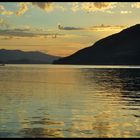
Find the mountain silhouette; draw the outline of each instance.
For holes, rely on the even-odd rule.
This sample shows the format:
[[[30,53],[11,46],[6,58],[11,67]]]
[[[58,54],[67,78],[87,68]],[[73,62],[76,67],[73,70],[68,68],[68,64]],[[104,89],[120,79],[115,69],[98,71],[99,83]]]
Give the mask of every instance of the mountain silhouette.
[[[49,64],[53,62],[53,61],[59,59],[57,58],[61,58],[60,57],[49,55],[38,51],[34,51],[26,52],[19,50],[11,50],[1,49],[0,52],[0,63],[11,64]]]
[[[136,25],[130,27],[121,31],[122,32],[117,33],[102,39],[98,41],[93,45],[89,47],[82,49],[71,55],[67,57],[61,58],[55,61],[54,60],[54,64],[74,64],[93,65],[140,65],[140,24],[136,24]]]

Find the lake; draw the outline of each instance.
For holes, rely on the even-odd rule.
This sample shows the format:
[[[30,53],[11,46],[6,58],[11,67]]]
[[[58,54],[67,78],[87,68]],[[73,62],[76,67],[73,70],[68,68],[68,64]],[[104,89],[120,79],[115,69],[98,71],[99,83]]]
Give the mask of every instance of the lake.
[[[140,137],[140,67],[116,66],[90,66],[56,65],[7,65],[0,68],[0,137],[66,137],[93,137],[97,138],[106,137]]]

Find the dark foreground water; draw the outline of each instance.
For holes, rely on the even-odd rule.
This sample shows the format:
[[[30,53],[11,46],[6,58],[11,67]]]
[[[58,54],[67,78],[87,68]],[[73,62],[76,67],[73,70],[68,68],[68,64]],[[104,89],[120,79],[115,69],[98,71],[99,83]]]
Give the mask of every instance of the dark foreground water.
[[[0,137],[140,137],[140,68],[114,67],[107,67],[109,68],[92,66],[76,66],[30,65],[7,65],[0,68]]]

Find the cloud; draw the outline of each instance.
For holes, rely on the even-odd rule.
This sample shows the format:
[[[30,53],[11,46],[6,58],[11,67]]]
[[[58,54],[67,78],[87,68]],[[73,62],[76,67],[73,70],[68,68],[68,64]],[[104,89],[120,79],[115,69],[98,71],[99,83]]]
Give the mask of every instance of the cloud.
[[[11,15],[15,14],[13,13],[15,12],[6,10],[4,6],[2,5],[0,5],[0,14],[5,15],[9,15],[7,16]]]
[[[47,12],[50,12],[54,10],[55,9],[59,9],[63,11],[65,10],[64,6],[63,6],[59,4],[54,4],[54,2],[29,2],[31,3],[27,2],[29,3],[22,3],[24,2],[20,3],[20,8],[16,13],[17,16],[19,16],[25,13],[28,9],[28,4],[34,5],[34,6],[39,8]]]
[[[0,13],[4,15],[10,15],[17,14],[15,15],[20,16],[27,12],[30,7],[29,6],[29,5],[33,5],[33,6],[41,9],[47,12],[50,12],[55,10],[56,9],[64,11],[69,8],[63,3],[47,2],[29,2],[27,3],[23,2],[19,2],[18,5],[19,5],[19,9],[15,12],[6,10],[5,9],[3,5],[0,5]],[[109,13],[113,13],[113,12],[109,10],[112,9],[115,7],[116,7],[117,2],[73,2],[69,3],[70,5],[70,10],[74,12],[81,11],[91,12],[100,11]],[[136,7],[138,8],[139,7],[139,3],[136,3],[131,6]]]
[[[82,2],[82,6],[81,9],[88,12],[102,11],[109,9],[110,9],[114,8],[116,3],[110,2],[84,2],[83,4]]]
[[[122,25],[106,25],[102,24],[100,25],[89,27],[89,30],[98,31],[106,31],[119,30],[126,28],[126,26]]]
[[[20,38],[9,36],[0,36],[0,40],[9,40],[14,39],[18,39]]]
[[[22,3],[19,3],[20,8],[19,9],[16,13],[17,16],[23,15],[28,9],[28,7],[26,3],[20,2]]]
[[[132,11],[120,11],[121,14],[128,14],[132,13]]]
[[[74,3],[70,3],[71,7],[70,9],[74,12],[78,11],[79,10],[87,11],[89,12],[100,11],[104,11],[108,9],[111,9],[115,7],[116,1],[115,3],[113,2],[72,2]],[[63,8],[65,7],[63,6],[59,4],[59,5],[53,2],[32,2],[32,6],[33,5],[40,8],[41,9],[45,11],[50,12],[57,8],[63,10],[63,11],[67,8]]]
[[[36,35],[31,32],[26,32],[22,30],[23,31],[20,31],[16,29],[6,29],[4,30],[0,30],[0,36],[8,36],[21,37],[33,37]]]
[[[99,11],[103,11],[114,8],[115,7],[117,6],[115,6],[116,2],[115,3],[113,2],[78,2],[80,3],[76,2],[74,2],[70,4],[71,6],[71,10],[74,12],[81,10],[82,11],[92,12]],[[110,10],[108,13],[112,13]]]
[[[15,28],[13,29],[0,29],[0,36],[4,38],[5,39],[19,38],[24,37],[36,37],[45,38],[49,37],[54,38],[61,36],[65,35],[64,34],[52,33],[40,33],[33,31],[31,30],[33,29],[28,29],[24,28],[26,29],[22,28]]]
[[[14,31],[21,32],[22,32],[30,31],[31,30],[27,28],[26,30],[26,28],[24,29],[15,28]]]
[[[46,11],[49,12],[54,10],[54,6],[53,2],[32,2],[32,5],[34,5],[40,8],[41,9]]]
[[[140,8],[140,2],[136,2],[131,5],[133,9],[134,8]]]
[[[59,30],[68,30],[72,31],[73,30],[78,30],[76,31],[80,30],[84,30],[89,31],[90,30],[99,31],[114,30],[119,30],[124,28],[127,26],[119,25],[103,25],[105,24],[90,26],[92,27],[86,27],[82,28],[78,27],[63,27],[63,26],[59,24],[58,27]]]
[[[59,24],[58,27],[59,30],[83,30],[85,28],[75,27],[63,27],[63,26]]]
[[[98,8],[99,9],[108,9],[113,8],[112,5],[112,3],[104,2],[94,2],[94,7]]]
[[[9,16],[15,14],[18,16],[23,15],[28,9],[28,7],[26,3],[20,2],[19,5],[20,7],[18,11],[16,12],[11,11],[4,9],[6,8],[2,5],[0,5],[0,14]]]
[[[7,16],[12,15],[15,13],[12,11],[4,11],[0,14],[5,15],[9,15]]]

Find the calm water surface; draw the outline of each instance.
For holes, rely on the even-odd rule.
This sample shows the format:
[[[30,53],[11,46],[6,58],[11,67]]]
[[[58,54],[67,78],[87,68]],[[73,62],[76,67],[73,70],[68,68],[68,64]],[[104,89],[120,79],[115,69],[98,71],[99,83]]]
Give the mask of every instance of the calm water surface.
[[[107,67],[109,68],[93,66],[74,66],[40,65],[7,65],[0,68],[0,137],[140,137],[140,68],[114,67]]]

